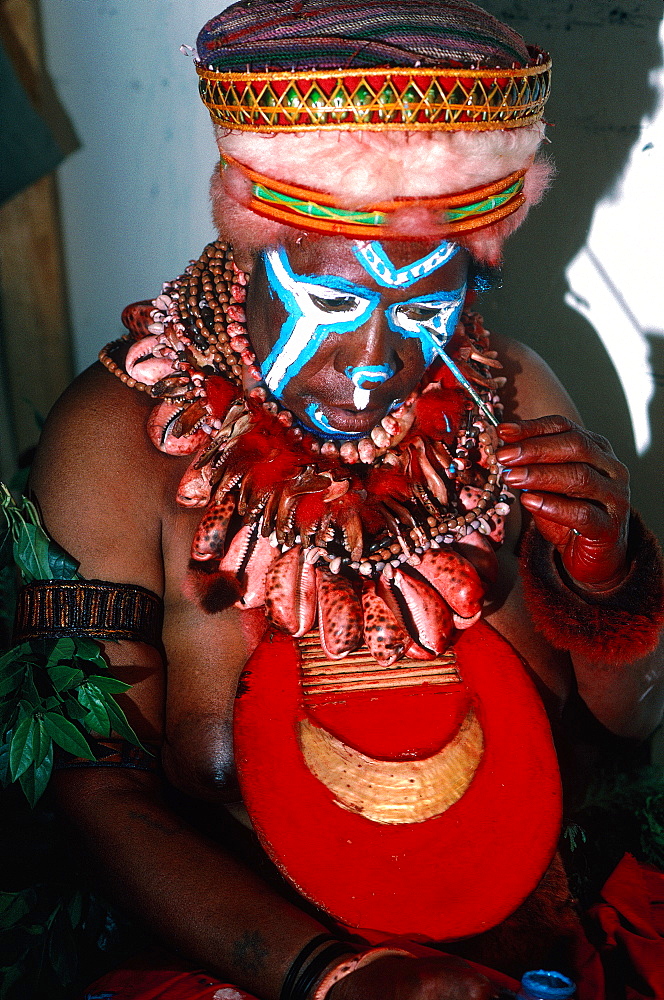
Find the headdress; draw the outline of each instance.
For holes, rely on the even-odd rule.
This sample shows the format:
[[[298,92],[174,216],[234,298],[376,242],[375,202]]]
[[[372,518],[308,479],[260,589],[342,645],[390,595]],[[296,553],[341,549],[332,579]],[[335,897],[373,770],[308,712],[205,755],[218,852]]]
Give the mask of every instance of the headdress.
[[[421,238],[449,236],[468,246],[477,258],[496,264],[504,238],[518,226],[546,186],[550,168],[533,160],[544,132],[540,121],[550,85],[550,60],[542,50],[526,46],[519,35],[473,4],[451,0],[441,3],[400,0],[387,9],[381,0],[348,0],[330,7],[307,0],[242,0],[205,24],[197,43],[200,92],[214,123],[222,156],[220,174],[213,179],[214,213],[223,235],[238,243],[260,246],[283,239],[284,226],[357,238]]]

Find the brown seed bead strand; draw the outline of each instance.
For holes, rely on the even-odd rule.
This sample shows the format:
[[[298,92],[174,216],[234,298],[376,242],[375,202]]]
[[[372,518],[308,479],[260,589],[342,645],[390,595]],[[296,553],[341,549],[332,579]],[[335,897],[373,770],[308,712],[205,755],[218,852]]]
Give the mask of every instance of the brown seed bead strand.
[[[117,378],[130,388],[134,388],[144,392],[150,393],[151,387],[139,382],[128,375],[126,371],[117,364],[111,356],[112,352],[124,345],[135,341],[129,333],[120,338],[106,345],[101,350],[98,357],[102,364]]]

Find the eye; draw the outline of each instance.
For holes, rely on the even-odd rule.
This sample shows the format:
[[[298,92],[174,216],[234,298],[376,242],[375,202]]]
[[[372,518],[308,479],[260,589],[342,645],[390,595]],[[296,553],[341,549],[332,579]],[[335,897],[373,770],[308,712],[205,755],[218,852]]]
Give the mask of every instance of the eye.
[[[324,298],[316,295],[310,292],[309,295],[315,306],[322,311],[330,313],[350,311],[357,307],[358,300],[353,296],[340,296],[329,298]]]
[[[438,307],[428,307],[423,305],[411,304],[407,304],[399,307],[399,312],[412,322],[421,323],[425,323],[434,318],[439,314],[440,310]]]

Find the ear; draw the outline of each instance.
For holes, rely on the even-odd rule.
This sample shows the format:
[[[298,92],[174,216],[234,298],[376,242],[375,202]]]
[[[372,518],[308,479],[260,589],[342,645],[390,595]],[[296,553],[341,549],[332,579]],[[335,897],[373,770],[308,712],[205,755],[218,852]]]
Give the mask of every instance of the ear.
[[[233,245],[233,253],[234,259],[239,268],[246,272],[249,277],[251,276],[258,256],[258,251],[242,246]]]

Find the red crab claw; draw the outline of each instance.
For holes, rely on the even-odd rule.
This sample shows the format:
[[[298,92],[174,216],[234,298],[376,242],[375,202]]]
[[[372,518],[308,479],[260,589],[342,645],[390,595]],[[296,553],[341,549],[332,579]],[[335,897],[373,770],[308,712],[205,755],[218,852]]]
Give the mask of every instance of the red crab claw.
[[[253,608],[262,606],[265,602],[266,576],[270,566],[278,553],[259,532],[256,525],[242,527],[233,538],[226,554],[220,562],[219,567],[220,571],[231,574],[239,580],[242,590],[242,596],[234,605],[240,608]]]
[[[208,435],[203,431],[199,429],[190,434],[183,436],[177,436],[174,431],[178,421],[189,404],[168,402],[164,401],[152,409],[147,422],[147,431],[151,441],[160,451],[173,455],[182,455],[191,454],[199,449],[208,439]]]

